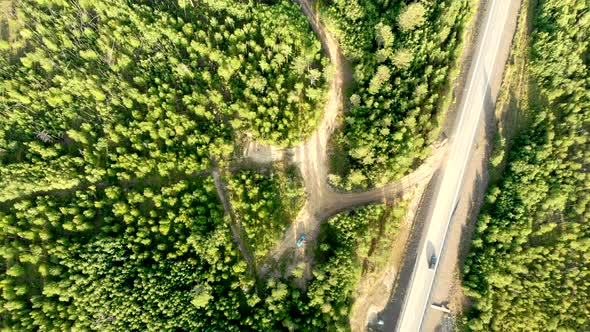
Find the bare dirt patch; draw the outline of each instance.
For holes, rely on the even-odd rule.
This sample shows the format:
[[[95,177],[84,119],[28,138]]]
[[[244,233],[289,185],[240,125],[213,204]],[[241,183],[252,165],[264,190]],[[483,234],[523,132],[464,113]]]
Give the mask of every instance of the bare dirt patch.
[[[406,209],[406,214],[399,226],[399,230],[392,243],[391,247],[386,249],[391,253],[387,262],[382,268],[362,276],[356,289],[355,298],[350,317],[350,327],[353,332],[365,331],[368,322],[377,320],[377,314],[382,311],[387,304],[398,272],[398,268],[401,264],[410,233],[413,220],[422,195],[426,186],[426,182],[417,186],[412,190],[406,192],[404,199],[409,199],[410,203]]]
[[[271,271],[276,276],[288,274],[303,262],[306,268],[302,278],[296,282],[304,287],[305,283],[312,278],[313,254],[321,222],[337,213],[365,205],[390,200],[404,192],[413,190],[428,183],[439,166],[446,152],[446,141],[440,142],[434,146],[432,155],[417,169],[400,180],[363,192],[337,192],[329,186],[327,179],[329,168],[328,150],[330,137],[338,123],[338,116],[343,111],[344,91],[351,78],[351,70],[344,58],[336,38],[327,30],[311,7],[308,0],[298,0],[304,13],[308,18],[333,66],[333,76],[331,80],[323,117],[318,127],[312,134],[308,140],[299,145],[281,151],[281,158],[276,158],[272,155],[278,155],[278,150],[262,144],[250,143],[246,148],[245,157],[261,161],[271,161],[291,156],[291,161],[299,167],[303,179],[307,197],[306,203],[292,224],[285,233],[283,239],[260,266],[258,272],[260,276],[264,276]],[[296,243],[300,235],[306,235],[306,242],[304,248],[297,248]],[[282,266],[281,261],[289,261],[288,266]]]

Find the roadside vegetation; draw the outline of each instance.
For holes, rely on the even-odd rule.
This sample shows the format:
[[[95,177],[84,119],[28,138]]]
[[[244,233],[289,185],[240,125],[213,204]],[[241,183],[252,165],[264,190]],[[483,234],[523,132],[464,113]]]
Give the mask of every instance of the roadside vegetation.
[[[530,0],[523,0],[521,6],[516,29],[512,44],[511,51],[504,70],[503,80],[496,103],[495,113],[497,130],[493,143],[493,148],[490,158],[490,185],[496,184],[501,178],[506,165],[506,157],[515,138],[530,125],[528,112],[529,92],[530,88],[528,70],[531,30],[535,7]]]
[[[321,1],[319,7],[330,30],[336,33],[345,55],[353,67],[353,84],[347,95],[347,112],[344,116],[344,127],[333,140],[333,153],[343,152],[345,156],[333,156],[331,181],[333,185],[350,190],[378,185],[400,178],[429,154],[428,146],[437,138],[442,117],[451,101],[451,85],[458,73],[457,63],[463,49],[462,44],[464,30],[474,6],[472,1],[420,1],[416,2],[356,0],[352,1]]]
[[[345,331],[349,329],[349,317],[354,298],[356,287],[362,275],[381,267],[385,259],[392,240],[397,232],[404,210],[403,206],[393,208],[382,205],[374,205],[342,213],[332,218],[322,225],[318,241],[318,250],[316,254],[316,266],[313,272],[315,279],[311,282],[308,292],[310,303],[321,309],[321,319],[331,323],[340,331]]]
[[[539,0],[530,4],[535,6],[530,47],[525,73],[528,93],[516,97],[525,99],[518,103],[530,122],[529,126],[518,133],[506,156],[506,167],[502,178],[487,192],[487,202],[479,218],[471,250],[464,269],[464,285],[467,293],[474,301],[472,308],[466,313],[465,324],[467,329],[475,331],[501,330],[506,331],[590,331],[590,273],[590,231],[589,216],[590,196],[588,171],[589,156],[590,98],[588,42],[590,27],[589,1],[575,1]]]

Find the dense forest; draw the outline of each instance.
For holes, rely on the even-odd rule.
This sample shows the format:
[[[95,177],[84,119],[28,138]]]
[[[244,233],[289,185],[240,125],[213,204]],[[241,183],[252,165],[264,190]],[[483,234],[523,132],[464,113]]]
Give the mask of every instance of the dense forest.
[[[335,32],[342,46],[344,54],[353,66],[353,83],[349,93],[348,110],[344,117],[344,127],[334,140],[335,151],[342,150],[345,156],[332,171],[340,181],[334,184],[349,189],[366,187],[387,182],[402,176],[421,159],[428,155],[428,146],[437,137],[442,117],[450,102],[450,83],[457,74],[457,61],[462,50],[463,31],[474,6],[473,1],[426,1],[337,0],[320,2],[326,4],[320,8],[329,28]]]
[[[211,157],[222,160],[232,153],[235,136],[247,131],[259,139],[287,146],[306,137],[319,117],[325,84],[324,69],[327,61],[321,56],[320,45],[298,7],[284,0],[265,4],[199,0],[197,11],[191,1],[168,2],[152,1],[130,2],[114,1],[1,1],[0,82],[0,265],[3,271],[0,281],[0,325],[4,329],[23,331],[66,331],[70,329],[112,331],[135,330],[250,330],[286,329],[282,321],[291,317],[287,310],[280,315],[286,282],[257,286],[234,243],[211,178],[204,175],[211,166]]]
[[[180,330],[243,331],[299,330],[303,331],[346,330],[352,292],[362,270],[362,260],[370,256],[369,249],[379,240],[383,227],[393,236],[402,213],[388,212],[384,206],[374,206],[342,214],[324,223],[318,251],[318,262],[314,269],[314,278],[306,292],[299,289],[288,279],[255,280],[246,273],[248,267],[232,241],[211,177],[170,183],[132,187],[94,186],[65,195],[41,196],[22,200],[0,212],[0,235],[4,239],[0,251],[6,272],[1,281],[2,327],[18,331],[88,329],[104,331],[140,330],[145,331]]]
[[[267,175],[248,170],[236,172],[227,183],[230,191],[232,207],[250,245],[252,251],[257,259],[265,257],[269,250],[275,246],[284,233],[286,229],[294,220],[304,203],[304,191],[301,181],[298,177],[295,169],[291,169],[286,173],[272,171]]]
[[[211,156],[225,157],[232,153],[234,137],[240,133],[250,133],[260,140],[285,145],[300,141],[314,129],[323,105],[325,80],[323,72],[327,61],[321,54],[321,46],[297,6],[286,1],[278,1],[271,5],[225,1],[198,1],[198,11],[187,1],[172,2],[164,1],[3,1],[2,36],[0,47],[0,183],[0,202],[40,189],[62,189],[99,180],[127,180],[148,176],[188,175],[209,168]]]
[[[257,264],[275,246],[304,203],[305,195],[299,174],[286,166],[266,168],[233,164],[243,135],[280,146],[291,146],[306,139],[316,127],[324,105],[330,67],[319,42],[297,4],[287,0],[242,1],[226,0],[103,0],[0,0],[0,270],[0,329],[11,331],[347,331],[356,285],[364,274],[384,265],[407,203],[396,201],[395,206],[375,205],[341,213],[323,222],[313,251],[312,278],[301,288],[296,281],[304,274],[305,263],[285,273],[258,276],[240,248],[243,243]],[[532,124],[513,141],[504,178],[488,192],[464,273],[464,286],[475,302],[464,323],[472,330],[590,331],[590,241],[588,176],[590,103],[589,0],[537,0],[528,71],[532,93],[525,104]],[[365,188],[399,178],[428,155],[428,145],[438,136],[441,119],[451,100],[450,85],[456,76],[465,27],[475,5],[469,0],[317,0],[322,20],[337,37],[353,72],[342,126],[332,141],[336,162],[329,177],[345,190]],[[218,176],[222,173],[227,195],[220,194]],[[239,237],[229,226],[238,223]]]
[[[530,88],[525,111],[531,119],[530,127],[517,136],[508,155],[505,173],[497,185],[489,189],[486,204],[479,218],[471,251],[464,269],[464,285],[468,295],[474,299],[473,306],[466,316],[466,328],[476,331],[590,331],[590,212],[590,199],[588,167],[590,160],[590,89],[589,72],[590,2],[586,0],[538,0],[535,4],[527,72]]]
[[[211,179],[197,180],[132,189],[113,186],[104,187],[92,186],[86,189],[59,196],[42,196],[22,200],[0,213],[2,245],[1,250],[2,264],[7,270],[2,276],[2,324],[4,328],[21,331],[43,330],[48,331],[60,331],[91,328],[104,331],[145,330],[198,329],[207,315],[207,310],[201,310],[211,298],[222,294],[231,303],[233,293],[237,292],[231,283],[246,288],[253,283],[242,274],[227,272],[245,270],[245,263],[240,261],[230,239]],[[218,319],[221,312],[208,306]],[[219,307],[227,306],[220,300]]]
[[[289,1],[237,2],[227,0],[129,1],[0,0],[0,181],[0,328],[13,331],[60,331],[79,330],[118,331],[346,331],[354,287],[365,269],[381,264],[390,242],[380,240],[382,234],[395,235],[405,205],[394,208],[379,205],[347,212],[323,223],[311,281],[302,289],[293,281],[303,273],[299,266],[284,277],[268,276],[265,280],[253,274],[230,227],[231,220],[211,169],[219,168],[248,249],[259,259],[272,247],[302,205],[304,196],[299,175],[289,169],[266,170],[229,167],[239,135],[251,134],[258,140],[286,146],[303,140],[314,129],[323,107],[327,64],[318,42],[300,8]]]

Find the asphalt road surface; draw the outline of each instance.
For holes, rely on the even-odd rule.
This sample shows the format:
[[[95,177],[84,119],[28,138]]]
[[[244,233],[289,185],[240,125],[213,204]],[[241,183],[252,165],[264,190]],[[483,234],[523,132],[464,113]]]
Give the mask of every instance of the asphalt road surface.
[[[476,43],[476,47],[465,87],[459,107],[454,133],[450,136],[449,155],[442,168],[438,187],[425,224],[428,228],[424,232],[414,267],[397,324],[397,331],[404,332],[421,331],[425,311],[430,304],[431,291],[450,223],[459,201],[467,165],[475,144],[474,140],[487,98],[489,102],[491,80],[502,76],[504,65],[497,66],[498,55],[503,38],[512,38],[512,34],[505,33],[507,28],[517,18],[510,12],[511,0],[489,0],[486,13]],[[437,260],[433,268],[428,267],[432,256],[436,256]]]

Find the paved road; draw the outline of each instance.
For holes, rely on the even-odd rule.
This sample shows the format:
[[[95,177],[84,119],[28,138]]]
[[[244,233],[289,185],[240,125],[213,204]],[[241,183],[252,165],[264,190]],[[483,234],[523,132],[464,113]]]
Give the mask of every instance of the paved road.
[[[448,158],[443,166],[439,184],[425,224],[427,228],[424,233],[409,285],[397,324],[397,330],[401,332],[421,331],[425,310],[429,306],[431,291],[438,266],[438,261],[433,269],[429,269],[428,262],[432,255],[440,256],[446,239],[447,231],[455,210],[457,206],[463,183],[467,163],[469,159],[474,146],[474,138],[486,100],[490,98],[490,81],[502,75],[504,66],[496,66],[497,57],[503,38],[511,38],[512,34],[506,34],[505,30],[516,17],[510,12],[511,0],[490,0],[480,33],[477,39],[476,48],[457,117],[454,133],[451,137],[450,141]]]

